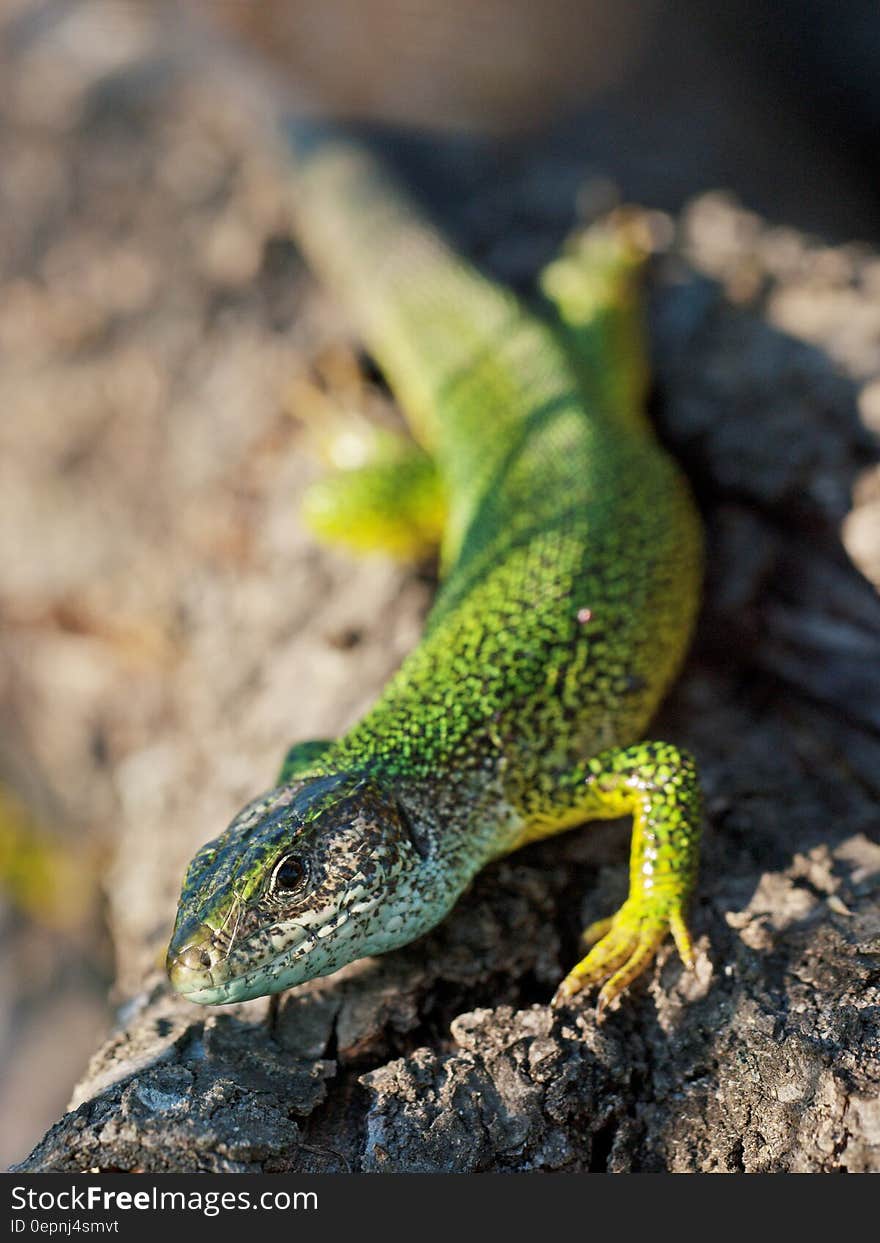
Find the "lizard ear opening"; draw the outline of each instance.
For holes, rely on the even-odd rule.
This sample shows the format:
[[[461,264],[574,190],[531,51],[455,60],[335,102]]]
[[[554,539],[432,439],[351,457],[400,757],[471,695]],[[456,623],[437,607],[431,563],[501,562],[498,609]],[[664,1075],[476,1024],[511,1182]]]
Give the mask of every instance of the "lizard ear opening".
[[[402,830],[419,856],[424,859],[428,856],[430,848],[429,841],[426,833],[418,828],[403,802],[398,797],[396,804]]]
[[[358,785],[355,792],[355,799],[364,809],[372,811],[376,821],[392,829],[396,829],[400,836],[409,843],[417,855],[424,860],[430,853],[430,842],[427,832],[419,822],[419,818],[404,802],[398,794],[390,791],[386,785],[370,777],[362,780]]]

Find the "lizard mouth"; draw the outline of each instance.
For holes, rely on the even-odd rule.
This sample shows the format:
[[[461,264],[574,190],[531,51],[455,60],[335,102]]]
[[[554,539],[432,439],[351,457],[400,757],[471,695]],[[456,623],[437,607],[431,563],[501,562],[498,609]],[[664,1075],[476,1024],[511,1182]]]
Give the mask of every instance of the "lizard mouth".
[[[253,999],[291,987],[327,970],[324,961],[313,970],[296,970],[296,966],[348,920],[348,913],[342,910],[336,918],[316,926],[288,925],[258,932],[246,940],[227,939],[205,923],[188,924],[175,931],[166,958],[166,970],[174,990],[191,1002],[204,1005],[228,1004]]]
[[[252,953],[256,946],[241,941],[233,950],[233,945],[223,946],[215,931],[206,925],[200,924],[188,930],[183,938],[173,937],[166,959],[166,970],[174,990],[191,1002],[208,1005],[224,1004],[251,999],[287,987],[282,977],[288,975],[291,964],[314,948],[318,938],[316,934],[309,935],[306,929],[297,929],[299,937],[292,937],[288,931],[285,949],[269,958]]]

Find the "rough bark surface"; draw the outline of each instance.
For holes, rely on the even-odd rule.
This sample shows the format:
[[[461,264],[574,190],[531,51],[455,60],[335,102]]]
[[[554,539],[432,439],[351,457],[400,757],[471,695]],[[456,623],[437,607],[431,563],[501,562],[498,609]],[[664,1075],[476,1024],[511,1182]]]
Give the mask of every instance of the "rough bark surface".
[[[700,953],[692,975],[668,952],[600,1026],[587,1000],[556,1012],[546,1003],[577,950],[577,930],[621,901],[626,881],[626,825],[583,828],[485,869],[446,924],[416,944],[268,1001],[208,1012],[172,997],[157,968],[185,860],[272,776],[288,741],[341,728],[367,704],[418,633],[430,586],[417,574],[316,551],[296,522],[296,496],[312,468],[278,395],[320,350],[347,340],[336,309],[303,271],[284,228],[280,170],[234,106],[218,99],[210,79],[150,57],[86,90],[51,196],[20,219],[23,264],[40,232],[44,284],[17,292],[30,315],[0,322],[27,364],[29,322],[55,342],[45,365],[5,377],[21,466],[58,504],[78,506],[75,535],[19,495],[9,521],[49,532],[40,566],[18,564],[7,592],[77,603],[78,628],[19,636],[20,708],[72,813],[113,827],[114,860],[106,880],[122,998],[117,1030],[94,1057],[67,1112],[19,1168],[29,1170],[284,1171],[880,1171],[880,605],[873,583],[880,581],[880,259],[865,246],[828,247],[759,219],[718,194],[700,197],[674,223],[651,278],[656,421],[695,483],[710,540],[705,605],[693,653],[654,730],[697,753],[707,792],[706,843],[693,925]],[[575,153],[478,179],[453,224],[483,263],[519,282],[558,241],[575,187],[595,172]],[[58,665],[74,641],[91,643],[80,680],[58,686]],[[64,396],[66,421],[38,417]]]

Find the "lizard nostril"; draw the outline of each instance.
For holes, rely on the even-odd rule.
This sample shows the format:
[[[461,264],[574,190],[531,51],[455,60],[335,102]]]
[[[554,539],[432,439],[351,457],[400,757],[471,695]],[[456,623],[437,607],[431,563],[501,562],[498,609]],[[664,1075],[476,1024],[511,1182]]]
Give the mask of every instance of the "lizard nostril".
[[[182,952],[179,957],[179,963],[184,967],[191,970],[206,969],[211,967],[212,963],[212,959],[210,953],[205,948],[194,945]]]

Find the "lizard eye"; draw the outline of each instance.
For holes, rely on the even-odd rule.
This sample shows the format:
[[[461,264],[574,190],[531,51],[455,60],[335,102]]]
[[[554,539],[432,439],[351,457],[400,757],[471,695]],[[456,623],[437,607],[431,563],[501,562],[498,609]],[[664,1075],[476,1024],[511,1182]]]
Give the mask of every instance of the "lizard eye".
[[[305,861],[293,854],[282,858],[276,866],[272,879],[272,891],[289,893],[299,889],[303,886],[308,876],[308,869]]]

